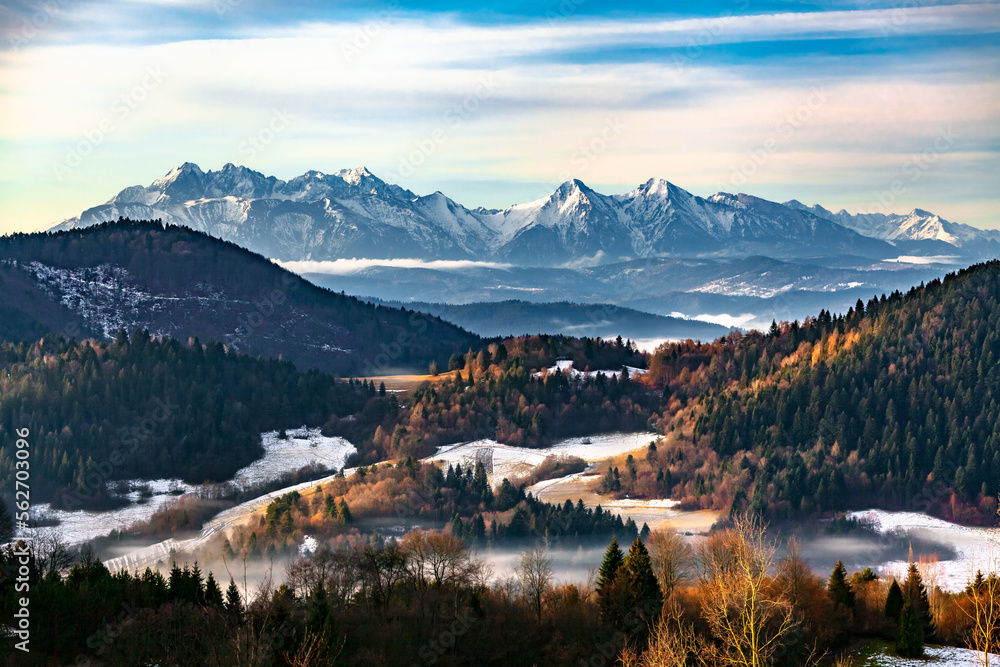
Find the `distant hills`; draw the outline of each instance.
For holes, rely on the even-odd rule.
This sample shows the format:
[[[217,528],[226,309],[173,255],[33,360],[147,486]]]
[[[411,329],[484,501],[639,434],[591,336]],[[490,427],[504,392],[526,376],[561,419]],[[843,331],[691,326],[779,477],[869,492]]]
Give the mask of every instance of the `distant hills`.
[[[405,303],[389,302],[384,304],[395,307],[404,306],[435,315],[485,337],[505,337],[543,333],[614,340],[616,336],[637,340],[681,340],[690,339],[707,341],[726,335],[730,328],[713,323],[652,314],[618,306],[598,304],[552,303],[534,303],[516,300],[455,305],[414,302]]]
[[[396,367],[426,367],[432,359],[445,364],[451,354],[478,344],[480,338],[436,317],[398,308],[380,307],[315,286],[258,255],[232,244],[193,230],[151,222],[126,221],[55,234],[18,234],[0,239],[0,337],[15,343],[51,332],[77,337],[113,338],[119,330],[145,329],[185,341],[192,337],[220,342],[239,352],[291,360],[301,368],[315,368],[342,375],[373,374]]]

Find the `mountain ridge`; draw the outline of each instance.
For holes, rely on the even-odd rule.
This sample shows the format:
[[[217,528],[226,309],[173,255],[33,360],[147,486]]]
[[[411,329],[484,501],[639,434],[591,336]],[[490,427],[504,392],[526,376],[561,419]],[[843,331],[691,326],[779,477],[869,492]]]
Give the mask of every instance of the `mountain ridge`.
[[[479,337],[434,317],[407,310],[383,308],[314,285],[264,257],[236,245],[187,228],[154,222],[121,221],[60,233],[19,234],[0,238],[0,312],[12,315],[0,328],[4,339],[19,343],[44,331],[55,331],[71,337],[113,339],[119,330],[143,329],[185,341],[189,338],[212,339],[242,353],[292,360],[301,368],[315,368],[336,374],[355,375],[389,367],[425,368],[430,361],[446,362],[450,355],[479,344]]]
[[[561,184],[549,196],[501,209],[467,208],[438,191],[422,196],[378,178],[363,165],[329,174],[313,170],[286,181],[229,162],[218,171],[206,171],[187,161],[148,186],[129,185],[108,201],[54,225],[53,230],[73,229],[119,218],[160,219],[226,239],[269,257],[285,260],[324,260],[348,257],[499,260],[527,266],[553,266],[576,260],[601,264],[644,257],[735,257],[762,254],[782,258],[803,258],[833,254],[881,260],[894,256],[902,242],[907,252],[941,254],[942,243],[963,255],[1000,254],[1000,234],[953,223],[918,209],[909,216],[836,213],[792,200],[783,204],[744,194],[719,193],[703,199],[664,179],[652,178],[625,194],[603,195],[576,178]]]

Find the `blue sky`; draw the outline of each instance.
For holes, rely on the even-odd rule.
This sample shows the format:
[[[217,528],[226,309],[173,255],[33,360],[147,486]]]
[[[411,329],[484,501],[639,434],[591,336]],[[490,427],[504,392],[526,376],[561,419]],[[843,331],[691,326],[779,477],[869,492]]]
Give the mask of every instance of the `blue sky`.
[[[41,228],[108,199],[125,186],[148,183],[186,160],[214,170],[231,161],[286,180],[311,168],[327,172],[363,164],[377,175],[423,194],[439,189],[465,205],[500,207],[546,195],[566,178],[578,178],[605,193],[624,192],[651,177],[663,177],[703,197],[722,190],[868,212],[928,209],[954,221],[1000,229],[1000,38],[1000,4],[922,2],[674,2],[604,3],[587,0],[505,2],[483,9],[456,2],[363,1],[266,3],[253,0],[120,0],[114,1],[22,0],[0,4],[0,233]]]

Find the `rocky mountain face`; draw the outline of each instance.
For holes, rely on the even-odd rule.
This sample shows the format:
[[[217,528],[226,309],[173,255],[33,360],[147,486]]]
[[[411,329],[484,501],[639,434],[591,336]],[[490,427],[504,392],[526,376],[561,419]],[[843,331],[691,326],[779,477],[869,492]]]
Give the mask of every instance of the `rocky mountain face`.
[[[501,210],[468,209],[439,192],[422,196],[382,180],[363,167],[326,174],[313,170],[286,182],[231,163],[216,171],[205,171],[187,162],[149,185],[127,187],[109,201],[54,226],[61,231],[119,218],[154,219],[191,228],[238,244],[266,256],[284,260],[330,260],[349,258],[469,259],[507,262],[523,266],[546,267],[579,264],[601,265],[642,258],[671,257],[731,258],[761,255],[785,259],[846,256],[881,260],[906,252],[920,254],[952,253],[978,257],[1000,251],[1000,234],[952,223],[924,211],[898,215],[832,213],[818,206],[808,207],[796,201],[780,204],[744,194],[720,193],[704,199],[662,179],[652,179],[623,195],[603,195],[578,180],[566,181],[547,197]]]

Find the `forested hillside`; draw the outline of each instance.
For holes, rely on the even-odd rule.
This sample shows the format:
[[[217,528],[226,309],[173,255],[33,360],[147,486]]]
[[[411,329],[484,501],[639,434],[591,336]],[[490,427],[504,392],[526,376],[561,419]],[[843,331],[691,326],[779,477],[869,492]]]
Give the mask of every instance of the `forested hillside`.
[[[347,414],[359,411],[370,398],[368,388],[335,381],[333,377],[316,371],[300,373],[288,362],[258,359],[225,351],[220,343],[184,345],[172,339],[156,340],[143,331],[128,337],[122,331],[114,342],[75,342],[51,335],[34,344],[0,344],[0,484],[12,490],[16,462],[12,454],[15,429],[30,429],[32,499],[71,498],[85,505],[106,502],[106,481],[135,478],[181,478],[190,483],[224,480],[263,454],[260,432],[302,424],[319,425],[334,413]]]
[[[646,430],[659,405],[659,392],[621,372],[625,366],[645,367],[648,354],[640,353],[630,342],[556,336],[516,337],[451,359],[448,366],[459,371],[454,377],[418,388],[401,411],[395,410],[395,398],[387,397],[380,409],[374,401],[358,418],[332,420],[327,429],[356,443],[366,464],[388,458],[429,455],[440,445],[489,438],[509,445],[539,447],[553,444],[558,439],[604,432]],[[558,371],[542,371],[554,365],[557,359],[572,359],[577,370],[609,370],[608,375],[573,379]]]
[[[666,346],[652,358],[650,379],[681,398],[695,396],[693,443],[650,455],[633,475],[623,476],[622,493],[684,495],[683,486],[695,481],[694,495],[713,505],[731,500],[777,518],[820,511],[866,506],[930,510],[954,518],[991,517],[1000,487],[1000,364],[1000,261],[982,264],[903,293],[859,303],[845,315],[834,317],[825,312],[807,322],[773,326],[768,334],[753,332],[704,346]],[[676,455],[687,447],[704,463],[714,455],[718,463],[701,467]]]
[[[0,315],[9,315],[0,326],[0,337],[15,343],[53,332],[80,339],[95,335],[111,340],[120,328],[131,331],[137,328],[183,340],[196,336],[205,341],[212,339],[244,353],[291,360],[301,368],[315,368],[342,375],[373,375],[392,367],[426,368],[431,360],[443,365],[451,354],[480,344],[479,338],[437,318],[400,308],[383,308],[321,288],[238,246],[189,229],[148,222],[122,220],[85,229],[57,233],[17,234],[0,238]]]

